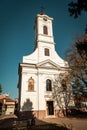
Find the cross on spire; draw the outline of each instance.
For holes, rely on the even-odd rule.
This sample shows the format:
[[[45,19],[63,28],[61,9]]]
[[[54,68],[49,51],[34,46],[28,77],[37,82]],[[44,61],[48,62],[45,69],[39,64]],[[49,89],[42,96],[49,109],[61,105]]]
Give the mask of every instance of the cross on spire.
[[[45,9],[42,5],[41,8],[41,14],[45,14]]]

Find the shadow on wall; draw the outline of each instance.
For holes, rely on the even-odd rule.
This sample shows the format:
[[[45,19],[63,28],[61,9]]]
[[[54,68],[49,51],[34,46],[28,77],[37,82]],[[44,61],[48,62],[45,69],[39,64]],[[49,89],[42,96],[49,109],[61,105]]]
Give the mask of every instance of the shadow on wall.
[[[33,113],[34,113],[32,109],[33,109],[32,105],[32,101],[31,103],[30,99],[26,99],[26,101],[24,103],[22,107],[22,111],[19,111],[17,115],[20,120],[28,119],[32,119],[33,115]]]
[[[31,103],[30,99],[26,99],[26,103],[25,101],[22,108],[23,111],[31,111],[33,109],[32,105],[32,101]]]

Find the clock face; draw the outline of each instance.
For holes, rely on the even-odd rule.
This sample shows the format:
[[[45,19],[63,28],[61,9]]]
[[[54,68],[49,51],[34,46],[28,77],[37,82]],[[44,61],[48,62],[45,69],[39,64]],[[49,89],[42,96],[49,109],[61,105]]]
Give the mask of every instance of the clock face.
[[[44,17],[43,20],[46,21],[47,21],[47,18]]]

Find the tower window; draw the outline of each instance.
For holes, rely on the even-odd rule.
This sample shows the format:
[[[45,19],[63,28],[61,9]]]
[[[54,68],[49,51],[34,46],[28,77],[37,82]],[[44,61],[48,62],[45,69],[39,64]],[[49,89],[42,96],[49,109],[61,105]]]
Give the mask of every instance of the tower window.
[[[46,82],[46,91],[52,91],[52,84],[50,79],[47,79]]]
[[[31,76],[30,79],[28,81],[28,91],[34,91],[34,80]]]
[[[45,56],[49,56],[50,54],[49,53],[49,49],[47,48],[44,49]]]
[[[43,20],[46,21],[47,21],[47,18],[44,17]]]
[[[48,31],[47,26],[43,26],[43,34],[48,34]]]

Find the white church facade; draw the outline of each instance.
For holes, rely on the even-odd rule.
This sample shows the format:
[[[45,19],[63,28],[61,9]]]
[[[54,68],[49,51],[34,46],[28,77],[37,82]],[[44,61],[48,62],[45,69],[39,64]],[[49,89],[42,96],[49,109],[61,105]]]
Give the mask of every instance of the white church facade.
[[[19,64],[19,81],[18,85],[19,93],[19,110],[21,111],[34,112],[37,118],[54,117],[56,117],[59,107],[56,105],[56,101],[53,99],[52,95],[53,81],[55,77],[55,75],[57,75],[66,71],[67,71],[67,68],[64,60],[60,58],[55,49],[55,44],[54,40],[52,22],[53,22],[53,18],[52,18],[47,15],[43,13],[39,14],[37,14],[35,21],[35,48],[33,53],[29,55],[25,56],[23,56],[23,60],[22,63]]]

